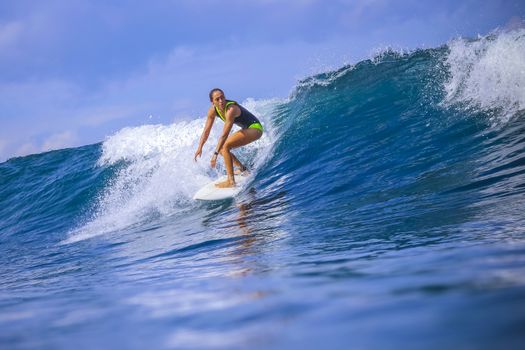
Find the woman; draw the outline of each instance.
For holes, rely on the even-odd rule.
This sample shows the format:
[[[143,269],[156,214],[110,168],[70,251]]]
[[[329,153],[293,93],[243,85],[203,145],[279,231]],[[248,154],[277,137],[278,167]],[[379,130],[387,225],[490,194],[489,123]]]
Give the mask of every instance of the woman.
[[[227,173],[227,180],[223,182],[216,184],[218,188],[235,187],[235,182],[233,166],[238,166],[241,172],[246,171],[246,167],[231,153],[231,150],[248,144],[257,140],[262,136],[263,130],[261,123],[255,116],[235,101],[226,100],[224,93],[220,88],[215,88],[210,91],[209,96],[212,106],[208,109],[207,120],[200,141],[198,148],[195,154],[195,162],[201,155],[203,146],[207,140],[216,117],[218,117],[224,121],[224,127],[213,156],[211,160],[211,166],[215,169],[217,158],[219,153],[223,156]],[[234,123],[242,129],[230,135],[229,135]]]

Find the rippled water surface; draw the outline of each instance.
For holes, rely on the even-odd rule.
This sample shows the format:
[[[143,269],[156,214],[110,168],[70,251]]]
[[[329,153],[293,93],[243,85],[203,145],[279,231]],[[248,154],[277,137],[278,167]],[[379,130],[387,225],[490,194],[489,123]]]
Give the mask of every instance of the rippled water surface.
[[[191,199],[197,189],[219,175],[205,161],[191,162],[205,120],[123,129],[100,144],[12,159],[0,165],[0,346],[7,349],[150,349],[295,349],[391,349],[521,349],[524,343],[525,305],[525,121],[524,65],[515,63],[515,53],[525,54],[524,30],[518,30],[472,41],[458,39],[443,47],[404,54],[386,52],[379,57],[302,80],[287,100],[246,101],[242,104],[260,116],[266,130],[263,138],[236,153],[251,167],[253,178],[238,198],[221,202],[197,202]],[[215,141],[209,141],[203,154],[211,154]],[[216,127],[209,139],[216,140],[220,131]]]

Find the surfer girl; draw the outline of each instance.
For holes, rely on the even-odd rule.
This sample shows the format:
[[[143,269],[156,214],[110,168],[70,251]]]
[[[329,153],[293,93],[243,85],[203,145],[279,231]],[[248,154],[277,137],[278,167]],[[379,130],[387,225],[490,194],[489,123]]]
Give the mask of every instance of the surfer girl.
[[[216,117],[219,117],[224,123],[223,131],[218,141],[217,146],[210,162],[212,167],[215,168],[218,155],[223,155],[227,173],[227,180],[216,184],[217,188],[235,187],[234,165],[239,168],[240,172],[247,171],[246,167],[233,155],[231,150],[246,145],[255,141],[261,137],[263,133],[263,128],[259,120],[250,112],[235,101],[227,100],[223,91],[218,88],[214,88],[209,92],[209,97],[212,104],[208,110],[206,123],[194,158],[195,162],[201,155],[203,146],[207,140]],[[233,124],[238,125],[241,129],[230,135]]]

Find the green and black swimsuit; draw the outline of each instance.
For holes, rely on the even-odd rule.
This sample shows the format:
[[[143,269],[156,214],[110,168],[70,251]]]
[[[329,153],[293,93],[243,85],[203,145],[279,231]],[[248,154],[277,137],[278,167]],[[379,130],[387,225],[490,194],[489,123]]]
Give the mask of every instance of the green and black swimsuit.
[[[260,122],[253,114],[243,107],[234,101],[226,100],[225,112],[230,105],[236,105],[240,108],[241,112],[239,116],[235,118],[234,123],[235,124],[243,129],[254,128],[263,131],[263,128]],[[218,117],[219,117],[225,122],[225,118],[217,107],[214,107]]]

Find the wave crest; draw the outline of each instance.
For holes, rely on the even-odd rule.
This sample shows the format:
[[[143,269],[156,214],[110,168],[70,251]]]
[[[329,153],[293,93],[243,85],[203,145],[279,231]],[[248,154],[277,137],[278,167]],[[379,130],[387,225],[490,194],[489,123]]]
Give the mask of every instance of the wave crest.
[[[449,52],[445,62],[450,74],[449,79],[445,82],[444,87],[446,94],[445,103],[450,104],[458,103],[487,112],[491,112],[491,118],[493,122],[505,122],[511,119],[516,113],[525,109],[525,28],[511,31],[496,33],[473,40],[469,40],[461,38],[454,40],[448,44]]]

